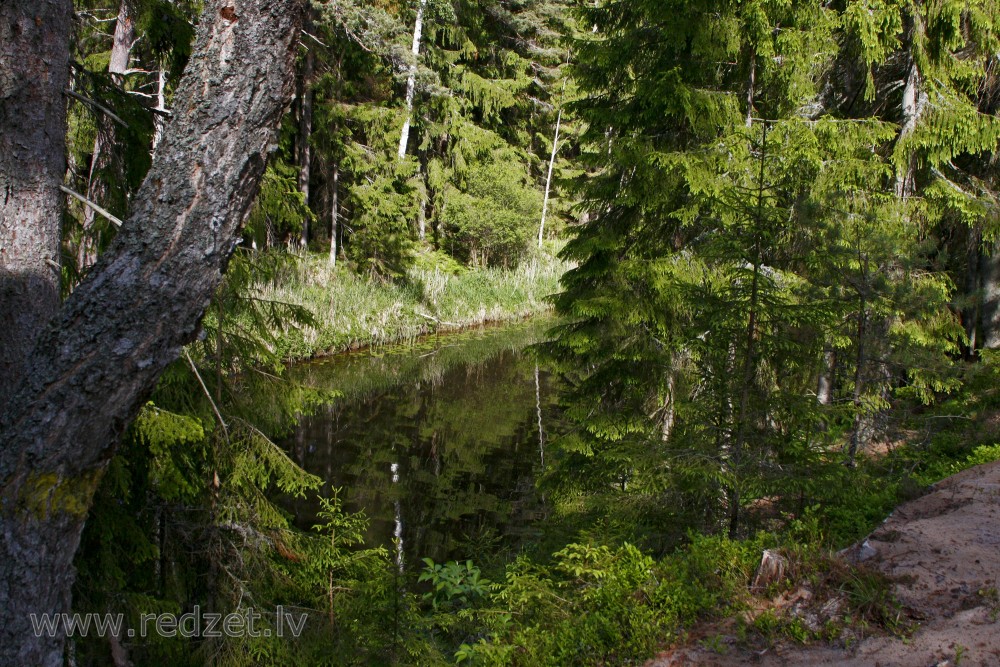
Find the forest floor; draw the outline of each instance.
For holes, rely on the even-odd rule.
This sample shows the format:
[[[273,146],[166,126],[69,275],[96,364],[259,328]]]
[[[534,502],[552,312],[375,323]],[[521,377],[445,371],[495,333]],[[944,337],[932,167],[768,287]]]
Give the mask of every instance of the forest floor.
[[[894,633],[848,625],[833,642],[805,645],[789,641],[763,647],[754,647],[739,639],[737,618],[692,631],[686,644],[663,653],[647,663],[647,667],[690,665],[720,666],[749,664],[766,666],[859,665],[886,667],[971,667],[1000,665],[1000,461],[971,468],[938,482],[925,495],[899,506],[882,525],[860,542],[837,555],[843,562],[881,573],[891,584],[895,609]],[[772,610],[800,615],[810,625],[833,619],[844,604],[842,591],[813,592],[806,583],[768,602]]]

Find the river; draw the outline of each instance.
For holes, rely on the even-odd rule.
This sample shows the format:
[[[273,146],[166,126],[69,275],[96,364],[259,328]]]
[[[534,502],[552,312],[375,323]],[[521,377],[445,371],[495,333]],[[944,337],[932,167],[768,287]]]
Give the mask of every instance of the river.
[[[478,561],[512,554],[537,537],[535,525],[546,513],[546,502],[534,483],[544,465],[546,442],[557,413],[555,379],[536,358],[531,345],[543,341],[554,320],[543,318],[521,324],[425,337],[415,344],[340,355],[292,368],[292,379],[315,388],[339,392],[340,397],[301,419],[283,446],[300,466],[327,481],[326,491],[337,486],[348,511],[363,511],[370,521],[366,546],[384,546],[394,553],[401,568],[426,556],[438,561],[469,558]],[[294,513],[298,526],[310,528],[319,507],[314,498],[287,499],[283,504]]]

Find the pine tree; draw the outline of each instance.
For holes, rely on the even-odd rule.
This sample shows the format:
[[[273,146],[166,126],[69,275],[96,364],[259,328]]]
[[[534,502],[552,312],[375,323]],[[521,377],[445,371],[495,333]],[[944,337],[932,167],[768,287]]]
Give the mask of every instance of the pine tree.
[[[833,454],[821,423],[837,413],[814,395],[831,349],[854,373],[851,416],[855,432],[884,402],[889,383],[872,376],[898,359],[920,360],[908,375],[891,370],[892,380],[923,396],[951,387],[940,371],[957,338],[953,319],[944,313],[949,281],[926,270],[921,243],[888,254],[893,238],[906,238],[911,205],[898,196],[891,144],[898,134],[888,122],[830,114],[843,72],[844,15],[813,3],[657,3],[631,0],[582,9],[581,23],[596,29],[577,44],[574,71],[585,96],[575,107],[590,127],[584,136],[589,175],[581,191],[591,219],[576,229],[563,257],[580,265],[567,276],[556,306],[569,320],[550,350],[569,370],[573,388],[567,412],[583,427],[579,435],[564,439],[565,465],[582,466],[595,478],[649,498],[686,489],[682,503],[712,523],[725,515],[730,536],[740,533],[745,505],[760,496],[801,497]]]

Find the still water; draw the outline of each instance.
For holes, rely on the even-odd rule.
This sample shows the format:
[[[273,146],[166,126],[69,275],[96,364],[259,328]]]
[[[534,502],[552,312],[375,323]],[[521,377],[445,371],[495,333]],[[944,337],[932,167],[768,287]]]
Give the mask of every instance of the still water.
[[[312,387],[337,391],[341,397],[301,420],[284,446],[298,464],[340,489],[347,510],[364,512],[370,521],[367,544],[394,550],[402,568],[429,556],[437,561],[471,558],[478,561],[521,546],[537,535],[532,525],[545,516],[546,502],[534,483],[544,464],[546,443],[556,413],[554,379],[537,361],[530,345],[543,341],[554,321],[543,319],[517,325],[426,338],[414,345],[341,355],[295,368],[293,378]],[[286,502],[301,527],[310,528],[318,507],[313,499]]]

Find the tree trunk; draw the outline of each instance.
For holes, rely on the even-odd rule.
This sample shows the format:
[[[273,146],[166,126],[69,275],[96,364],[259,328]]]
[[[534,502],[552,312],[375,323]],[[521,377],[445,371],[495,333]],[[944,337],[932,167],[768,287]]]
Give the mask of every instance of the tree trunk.
[[[676,383],[676,364],[672,360],[672,366],[667,375],[666,382],[666,389],[663,406],[662,405],[663,415],[661,421],[661,442],[668,442],[673,431],[676,411],[675,405]]]
[[[135,27],[131,0],[121,0],[119,8],[108,70],[112,75],[116,76],[116,81],[120,84],[120,76],[125,74],[128,69],[131,52],[135,39]]]
[[[867,301],[862,294],[858,316],[854,385],[852,396],[852,401],[855,411],[854,424],[848,447],[848,465],[854,467],[857,453],[868,444],[872,434],[871,424],[872,416],[864,412],[863,398],[865,387],[865,368],[868,363],[867,349],[865,343],[867,332]]]
[[[543,237],[548,205],[550,196],[551,183],[554,170],[554,166],[558,150],[559,137],[561,126],[562,109],[560,100],[560,107],[558,112],[551,154],[548,169],[544,194],[543,205],[538,237],[538,247],[541,248],[543,243]],[[563,94],[565,91],[566,82],[564,79]]]
[[[106,172],[116,165],[112,149],[117,142],[117,126],[113,120],[98,110],[96,124],[97,129],[88,178],[87,198],[91,201],[106,207],[110,182],[122,182],[123,174],[115,174],[110,180]],[[130,0],[121,0],[117,18],[108,70],[117,86],[123,84],[122,76],[127,71],[132,48],[135,41],[135,29]],[[94,230],[96,211],[87,205],[84,209],[83,230],[78,250],[77,267],[81,274],[95,262],[100,245],[100,238]]]
[[[339,210],[339,166],[334,166],[330,187],[331,189],[331,222],[329,262],[331,266],[335,266],[338,249],[337,239]]]
[[[817,402],[821,405],[827,406],[832,404],[833,392],[833,384],[835,365],[835,354],[832,348],[826,347],[823,352],[822,365],[818,379],[817,386]]]
[[[157,86],[157,103],[156,110],[162,112],[166,113],[166,71],[162,63],[158,71]],[[162,139],[165,123],[163,115],[159,114],[154,114],[154,132],[152,144],[152,150],[154,159],[158,147]]]
[[[983,253],[980,266],[981,296],[980,324],[982,334],[981,349],[1000,349],[1000,243],[993,243],[988,253]]]
[[[413,105],[415,93],[415,82],[417,71],[417,61],[421,41],[424,11],[428,0],[419,0],[418,10],[416,18],[411,50],[413,59],[408,72],[406,95],[406,116],[399,143],[398,157],[401,161],[406,155],[412,116]]]
[[[312,50],[308,50],[305,56],[302,74],[299,85],[299,121],[297,147],[297,160],[299,168],[298,179],[298,186],[307,207],[309,203],[309,192],[311,172],[311,160],[310,139],[312,132],[313,108],[313,92],[311,87],[314,65],[314,55]],[[309,239],[309,223],[308,218],[303,221],[301,239],[302,246],[307,247]]]
[[[737,434],[730,454],[732,470],[736,479],[735,485],[739,484],[739,469],[743,461],[750,419],[750,402],[752,385],[756,367],[756,342],[758,335],[758,322],[760,303],[760,281],[762,265],[762,243],[760,229],[763,223],[763,215],[765,192],[765,160],[767,152],[768,127],[764,124],[760,154],[760,160],[756,198],[756,208],[753,221],[757,230],[754,241],[751,286],[748,308],[745,351],[740,388],[739,419],[737,427]],[[741,504],[740,488],[735,486],[728,491],[729,503],[729,522],[728,535],[732,539],[737,536],[740,518]]]
[[[543,207],[539,229],[538,242],[538,247],[541,248],[543,243],[545,223],[550,195],[551,185],[555,162],[558,150],[558,143],[561,124],[562,108],[558,113],[553,145],[549,164],[544,194]]]
[[[0,4],[0,312],[5,320],[0,330],[0,406],[5,406],[23,381],[31,351],[41,332],[60,307],[60,228],[63,198],[59,188],[66,170],[65,144],[66,104],[63,94],[69,79],[69,36],[72,12],[71,0],[6,0]]]
[[[964,274],[963,296],[965,300],[965,304],[962,310],[962,320],[964,329],[967,336],[967,358],[974,358],[976,352],[981,346],[979,335],[983,297],[980,272],[982,267],[982,241],[980,229],[975,225],[970,225],[966,236],[966,266]]]
[[[234,247],[243,220],[257,190],[277,124],[292,92],[294,47],[302,12],[301,0],[242,0],[235,11],[230,0],[209,1],[200,22],[191,60],[176,93],[173,113],[152,168],[134,200],[133,211],[111,246],[65,304],[51,327],[42,336],[18,391],[0,419],[0,601],[0,664],[57,665],[62,662],[64,637],[35,637],[29,614],[68,612],[74,575],[72,562],[93,494],[127,424],[134,417],[163,370],[197,334],[199,324]],[[32,81],[31,106],[23,110],[36,128],[46,119],[47,138],[40,128],[31,146],[60,139],[66,128],[44,118],[44,111],[61,104],[68,60],[70,1],[41,3],[35,12],[49,11],[38,27],[20,2],[14,39],[33,33],[16,48],[15,81]],[[19,176],[45,171],[49,162],[58,163],[50,172],[62,176],[62,158],[23,149],[7,133],[22,130],[23,117],[10,114],[5,98],[0,142],[18,147],[14,154],[0,150],[4,166],[15,165]],[[21,217],[16,231],[37,227],[59,217],[52,205],[33,209],[34,218]],[[45,57],[33,57],[42,38],[60,44]],[[0,5],[0,30],[9,30],[11,4]]]
[[[922,78],[916,62],[912,62],[904,89],[902,105],[903,122],[898,142],[905,142],[915,131],[922,115],[926,102],[926,95],[923,90],[922,83]],[[898,171],[896,177],[896,195],[901,198],[908,198],[914,194],[915,190],[916,152],[909,149],[906,162]]]

